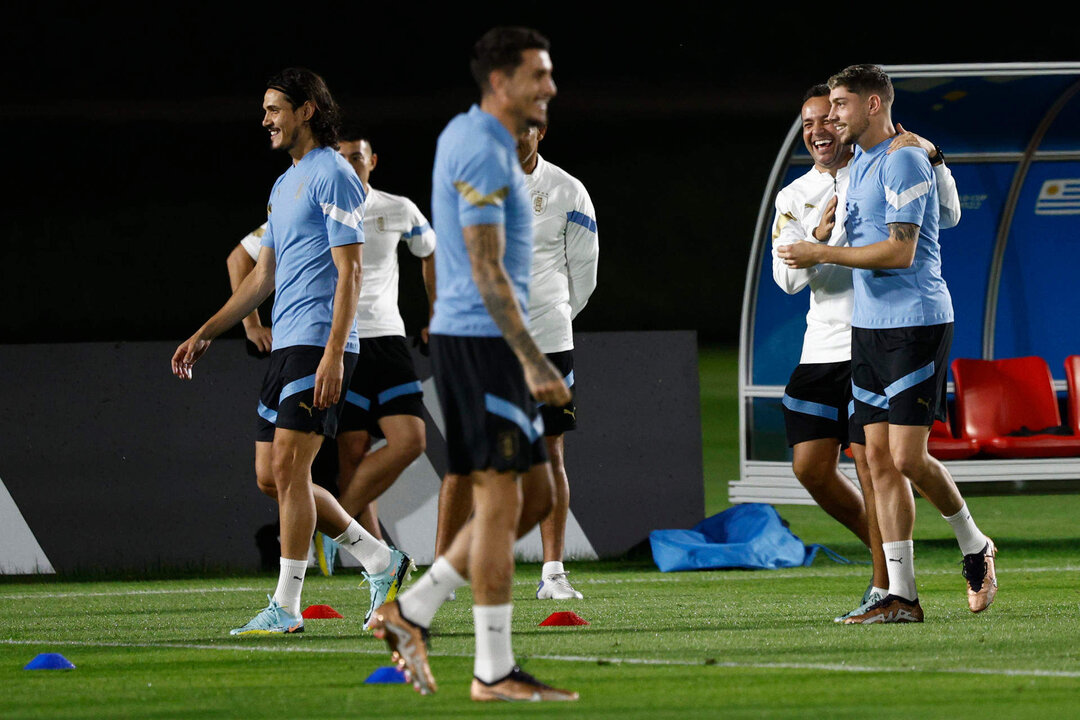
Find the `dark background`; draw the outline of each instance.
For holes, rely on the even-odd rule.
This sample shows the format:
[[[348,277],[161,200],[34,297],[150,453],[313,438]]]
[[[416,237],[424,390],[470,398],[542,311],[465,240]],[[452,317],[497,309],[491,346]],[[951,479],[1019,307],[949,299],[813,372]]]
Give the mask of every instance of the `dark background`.
[[[269,151],[260,106],[265,79],[287,65],[303,65],[322,73],[344,110],[368,129],[380,159],[372,184],[387,191],[410,196],[429,215],[431,163],[435,139],[447,121],[477,99],[466,61],[472,42],[493,24],[532,24],[550,37],[559,93],[551,108],[551,128],[540,152],[582,180],[594,199],[601,240],[600,287],[575,326],[581,330],[696,329],[704,342],[735,342],[749,245],[767,177],[806,87],[853,62],[888,63],[1075,60],[1080,53],[1070,25],[1044,17],[1000,22],[896,8],[892,17],[859,16],[860,6],[722,11],[717,6],[641,5],[459,5],[401,4],[401,10],[307,4],[242,6],[197,4],[120,12],[98,4],[53,5],[4,19],[0,32],[4,71],[0,89],[0,135],[4,140],[8,179],[0,208],[0,343],[105,340],[182,340],[225,301],[229,292],[224,259],[240,238],[263,221],[268,191],[289,160]],[[403,261],[402,302],[409,333],[419,330],[425,314],[417,262]]]

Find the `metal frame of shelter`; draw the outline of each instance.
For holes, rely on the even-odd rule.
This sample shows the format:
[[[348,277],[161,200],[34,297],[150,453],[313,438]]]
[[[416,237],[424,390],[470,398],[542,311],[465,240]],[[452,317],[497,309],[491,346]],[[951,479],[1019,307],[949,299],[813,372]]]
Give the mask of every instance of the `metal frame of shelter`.
[[[795,157],[801,138],[801,118],[795,119],[773,165],[759,211],[744,287],[739,350],[740,478],[729,483],[729,501],[798,504],[815,504],[795,478],[789,462],[748,458],[751,443],[753,403],[755,399],[783,397],[784,385],[754,384],[754,338],[758,293],[774,202],[791,165],[812,163],[808,157]],[[1044,114],[1022,152],[986,152],[948,153],[948,165],[1009,162],[1016,165],[997,228],[991,261],[982,322],[982,358],[993,359],[997,318],[998,298],[1006,250],[1020,194],[1034,161],[1080,161],[1080,150],[1039,150],[1041,143],[1057,116],[1080,91],[1080,63],[1004,63],[992,64],[895,65],[883,67],[893,81],[917,78],[1023,78],[1043,75],[1075,77]],[[1080,457],[1024,460],[965,460],[945,463],[956,481],[1010,481],[1022,486],[1029,480],[1080,480]],[[847,475],[854,482],[854,468],[846,464]],[[1055,382],[1056,390],[1065,390],[1064,380]]]

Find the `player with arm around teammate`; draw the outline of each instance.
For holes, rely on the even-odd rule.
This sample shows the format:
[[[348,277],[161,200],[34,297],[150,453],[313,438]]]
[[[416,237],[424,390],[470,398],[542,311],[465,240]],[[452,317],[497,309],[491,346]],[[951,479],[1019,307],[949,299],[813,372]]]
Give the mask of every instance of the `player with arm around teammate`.
[[[837,265],[820,265],[806,269],[789,268],[778,254],[779,248],[801,240],[838,246],[847,244],[844,203],[848,182],[848,164],[852,156],[851,146],[842,142],[829,119],[829,87],[823,83],[807,90],[801,110],[804,144],[815,165],[778,193],[773,228],[773,277],[778,286],[790,295],[810,287],[810,303],[800,362],[792,374],[782,400],[788,441],[793,451],[793,472],[818,505],[866,544],[873,558],[873,579],[858,607],[835,621],[857,614],[886,595],[888,580],[878,527],[862,428],[850,422],[848,409],[851,399],[851,324],[853,288],[850,268]],[[935,180],[939,186],[943,227],[952,227],[959,221],[959,200],[951,174],[942,161],[935,169]],[[839,451],[850,443],[862,492],[857,491],[838,468]],[[927,142],[911,133],[903,133],[894,140],[894,148]]]
[[[947,469],[927,452],[929,429],[935,419],[944,419],[946,374],[952,335],[953,312],[950,294],[941,274],[937,189],[928,153],[912,146],[888,153],[896,129],[890,117],[894,95],[891,81],[879,66],[856,64],[830,78],[830,117],[843,142],[856,146],[851,165],[845,224],[850,246],[836,247],[798,241],[777,251],[790,267],[805,268],[826,262],[853,267],[854,307],[852,322],[852,387],[856,422],[865,426],[867,453],[889,578],[889,594],[862,614],[845,619],[846,624],[922,622],[923,614],[915,585],[912,536],[915,508],[907,477],[950,523],[962,551],[969,607],[974,613],[986,609],[996,596],[995,544],[979,530]]]

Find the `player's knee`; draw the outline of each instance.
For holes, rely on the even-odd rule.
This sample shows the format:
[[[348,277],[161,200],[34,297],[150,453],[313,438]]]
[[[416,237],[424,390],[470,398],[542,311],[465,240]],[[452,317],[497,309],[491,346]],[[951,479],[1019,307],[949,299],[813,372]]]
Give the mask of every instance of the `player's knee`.
[[[871,445],[868,445],[866,449],[866,463],[872,474],[879,474],[883,472],[889,472],[893,467],[893,460],[888,448]]]
[[[418,428],[411,428],[406,432],[400,433],[388,439],[388,446],[404,461],[410,463],[424,453],[426,446],[426,439],[424,429],[422,425]]]
[[[920,478],[924,473],[928,457],[926,453],[920,449],[899,448],[892,451],[892,462],[900,473],[909,478]]]
[[[277,490],[272,473],[257,473],[257,484],[260,491],[269,497],[276,499],[277,497]]]
[[[800,483],[808,489],[816,489],[825,486],[835,475],[835,469],[832,463],[818,459],[811,458],[807,459],[796,459],[793,463],[793,471]]]

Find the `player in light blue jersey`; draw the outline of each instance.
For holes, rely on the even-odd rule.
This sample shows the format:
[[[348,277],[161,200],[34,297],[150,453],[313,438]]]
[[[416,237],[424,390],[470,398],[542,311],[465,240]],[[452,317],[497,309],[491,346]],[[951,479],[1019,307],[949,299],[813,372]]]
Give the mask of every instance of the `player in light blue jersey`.
[[[525,28],[494,28],[474,45],[471,69],[481,91],[481,102],[451,121],[438,139],[433,177],[433,219],[438,241],[436,249],[437,298],[430,330],[433,372],[445,421],[450,473],[472,477],[475,513],[427,573],[405,593],[376,612],[375,631],[385,637],[416,688],[425,694],[436,689],[427,658],[426,631],[440,605],[470,577],[473,585],[476,650],[471,696],[473,700],[575,700],[578,694],[546,686],[515,666],[511,640],[513,541],[550,511],[553,488],[536,401],[563,406],[571,397],[562,377],[530,338],[525,316],[532,257],[532,212],[516,150],[516,139],[528,126],[546,123],[548,102],[556,93],[546,38]]]
[[[353,323],[360,286],[364,191],[355,173],[336,151],[338,109],[322,78],[308,70],[289,68],[271,80],[263,96],[264,126],[270,134],[271,148],[287,152],[294,162],[273,186],[259,260],[225,305],[174,353],[172,371],[181,379],[191,379],[192,367],[217,336],[246,317],[276,288],[272,327],[273,347],[258,406],[256,465],[259,478],[273,478],[272,493],[279,502],[281,555],[278,586],[267,608],[233,634],[291,633],[303,630],[300,601],[310,539],[318,521],[319,529],[350,545],[372,540],[325,489],[311,484],[311,465],[325,437],[334,438],[342,409],[342,389],[356,363],[357,336]]]
[[[969,608],[979,613],[993,601],[997,586],[994,564],[995,546],[978,528],[947,469],[927,452],[928,431],[935,419],[945,419],[945,388],[953,319],[951,299],[941,273],[937,187],[927,152],[914,146],[888,152],[896,130],[890,115],[894,94],[889,77],[877,65],[853,65],[830,79],[830,118],[844,143],[855,143],[846,204],[849,248],[799,242],[778,249],[777,253],[791,267],[810,267],[823,262],[853,267],[852,386],[855,421],[865,426],[867,453],[889,579],[889,594],[862,614],[846,618],[845,623],[921,622],[924,617],[915,586],[913,559],[914,500],[905,476],[938,508],[954,530],[962,552]]]

